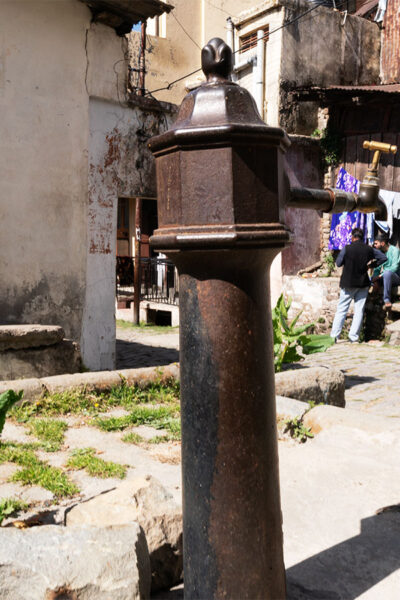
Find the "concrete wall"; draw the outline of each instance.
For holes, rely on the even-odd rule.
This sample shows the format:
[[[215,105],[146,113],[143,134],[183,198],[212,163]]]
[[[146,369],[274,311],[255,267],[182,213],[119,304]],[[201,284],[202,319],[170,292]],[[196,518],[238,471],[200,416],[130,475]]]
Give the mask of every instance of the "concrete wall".
[[[343,25],[343,13],[321,6],[308,15],[285,28],[283,32],[281,68],[280,124],[290,132],[310,135],[317,126],[317,103],[293,103],[289,92],[295,88],[311,86],[326,87],[332,85],[368,85],[379,83],[380,41],[380,31],[376,24],[362,18],[348,15]],[[285,8],[285,21],[291,21],[305,12],[311,6],[303,0],[284,0]]]
[[[229,15],[234,16],[238,15],[240,11],[250,7],[254,4],[254,0],[197,0],[173,0],[174,10],[165,17],[166,23],[166,37],[148,36],[148,45],[146,57],[148,72],[146,78],[146,89],[151,90],[166,86],[172,81],[200,68],[201,64],[201,48],[213,37],[220,37],[226,40],[226,20]],[[173,103],[180,104],[186,93],[186,85],[204,79],[201,71],[175,84],[170,90],[159,91],[154,94],[157,99]],[[130,59],[133,67],[137,67],[140,43],[140,33],[134,31],[130,36]]]
[[[281,125],[291,133],[310,134],[317,127],[318,121],[317,115],[318,105],[314,103],[294,103],[290,93],[294,89],[305,86],[358,85],[379,83],[379,68],[380,34],[378,26],[364,19],[348,15],[344,24],[342,13],[322,6],[315,8],[310,14],[301,17],[311,6],[304,0],[266,0],[254,6],[251,10],[243,11],[235,21],[237,42],[244,35],[269,26],[270,35],[266,47],[265,91],[266,109],[265,120],[272,125]],[[242,73],[238,82],[252,92],[254,86],[255,72],[250,68]],[[239,60],[243,60],[251,51],[239,55]],[[289,25],[281,27],[298,17],[302,18]]]
[[[86,229],[88,164],[86,152],[89,132],[88,115],[88,95],[85,85],[87,62],[85,46],[85,33],[90,24],[91,15],[88,8],[75,0],[61,0],[54,2],[35,0],[3,0],[0,4],[0,83],[1,139],[0,166],[0,220],[1,224],[0,247],[0,323],[41,323],[62,325],[68,336],[79,340],[81,330],[86,268]]]

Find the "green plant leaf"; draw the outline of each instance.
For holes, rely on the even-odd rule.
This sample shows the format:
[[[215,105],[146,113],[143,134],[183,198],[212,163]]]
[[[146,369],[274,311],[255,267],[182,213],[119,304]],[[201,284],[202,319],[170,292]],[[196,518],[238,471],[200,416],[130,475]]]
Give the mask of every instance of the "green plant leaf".
[[[328,335],[308,334],[310,335],[301,336],[299,339],[299,343],[302,347],[302,351],[307,355],[311,354],[325,351],[334,344],[334,339]]]

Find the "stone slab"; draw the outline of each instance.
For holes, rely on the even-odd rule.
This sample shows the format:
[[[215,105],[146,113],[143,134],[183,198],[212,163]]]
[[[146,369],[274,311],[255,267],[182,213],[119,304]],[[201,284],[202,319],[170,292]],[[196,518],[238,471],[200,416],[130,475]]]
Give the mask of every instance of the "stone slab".
[[[0,528],[0,598],[13,600],[48,600],[81,598],[87,600],[142,600],[150,597],[150,567],[147,546],[143,532],[137,522],[128,525],[117,527],[63,527],[55,525],[48,525],[22,530],[7,528]]]
[[[345,405],[345,378],[341,370],[322,367],[298,368],[281,372],[275,375],[275,386],[277,394],[306,402],[310,401],[344,407]]]
[[[62,340],[62,341],[52,345],[30,348],[20,348],[16,350],[10,349],[1,352],[0,357],[0,380],[14,380],[24,378],[39,378],[51,375],[55,375],[63,373],[71,373],[79,371],[81,365],[80,356],[78,345],[70,340]]]
[[[381,433],[397,432],[400,433],[400,420],[398,419],[374,415],[355,410],[347,409],[344,410],[338,407],[321,405],[314,408],[305,414],[303,421],[304,425],[310,428],[314,433],[318,433],[323,430],[333,427],[343,427],[355,430],[360,430],[374,434]]]
[[[300,417],[307,411],[309,407],[303,402],[295,399],[277,395],[276,398],[276,412],[278,417],[283,418],[291,418]]]
[[[65,336],[64,330],[59,326],[53,326],[33,324],[19,324],[17,325],[4,325],[0,326],[0,351],[9,350],[11,349],[16,350],[24,348],[35,348],[43,346],[50,346],[59,343]]]

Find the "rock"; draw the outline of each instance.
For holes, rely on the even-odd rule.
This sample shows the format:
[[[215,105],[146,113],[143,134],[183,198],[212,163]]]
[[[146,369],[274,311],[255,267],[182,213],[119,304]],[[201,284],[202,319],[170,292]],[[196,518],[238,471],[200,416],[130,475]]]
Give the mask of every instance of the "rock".
[[[0,351],[12,349],[16,350],[24,348],[29,348],[46,346],[50,346],[59,343],[64,337],[64,330],[58,326],[36,325],[38,324],[31,325],[21,324],[19,325],[4,325],[0,326]]]
[[[345,378],[343,373],[336,369],[332,369],[325,367],[312,367],[310,368],[300,368],[282,372],[275,375],[275,386],[277,394],[306,402],[309,401],[343,407],[345,406]]]
[[[115,527],[62,527],[55,525],[40,526],[22,530],[11,528],[0,528],[0,598],[12,600],[78,600],[140,600],[149,598],[150,590],[150,570],[148,550],[144,534],[137,522],[123,526]]]
[[[308,407],[305,403],[298,400],[276,395],[276,413],[279,418],[290,418],[301,417],[308,408]]]
[[[364,413],[358,410],[345,409],[345,411],[333,406],[317,406],[310,411],[306,413],[303,419],[303,424],[311,429],[313,433],[319,433],[320,431],[339,426],[351,429],[358,429],[373,434],[387,433],[391,432],[400,433],[400,424],[399,419]]]
[[[55,344],[38,347],[5,350],[0,353],[0,380],[14,380],[18,378],[29,378],[42,377],[64,373],[68,373],[79,371],[81,365],[78,345],[70,340],[63,340]]]
[[[390,335],[389,344],[392,345],[400,345],[400,320],[398,320],[386,325],[386,329],[389,335]]]
[[[168,588],[181,581],[183,568],[182,555],[182,513],[172,496],[155,478],[149,476],[145,478],[140,477],[124,482],[114,490],[100,495],[85,502],[72,507],[66,514],[66,525],[90,524],[97,525],[115,525],[137,521],[144,530],[149,550],[152,576],[151,591]]]

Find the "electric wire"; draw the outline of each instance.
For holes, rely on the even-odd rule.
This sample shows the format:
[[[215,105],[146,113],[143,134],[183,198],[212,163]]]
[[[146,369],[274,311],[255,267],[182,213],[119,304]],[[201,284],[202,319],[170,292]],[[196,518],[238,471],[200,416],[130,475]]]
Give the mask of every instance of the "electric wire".
[[[171,14],[172,16],[187,36],[196,46],[200,51],[201,49],[201,47],[197,43],[191,36],[173,12],[171,12]]]
[[[324,4],[324,0],[319,3],[314,5],[303,13],[273,30],[265,34],[262,39],[269,38],[273,34],[281,30],[298,21],[306,16]],[[169,90],[177,83],[202,71],[201,66],[199,68],[169,83],[165,86],[146,92],[145,95],[151,95],[158,92],[162,91]],[[342,2],[338,3],[337,8],[338,8],[346,4],[347,0],[342,0]],[[241,47],[233,52],[233,55],[241,51]],[[197,43],[192,40],[196,45],[200,49]],[[172,11],[171,13],[177,21]]]

